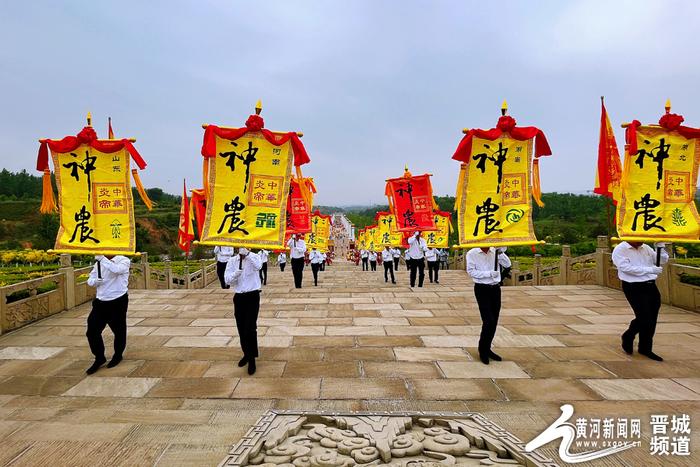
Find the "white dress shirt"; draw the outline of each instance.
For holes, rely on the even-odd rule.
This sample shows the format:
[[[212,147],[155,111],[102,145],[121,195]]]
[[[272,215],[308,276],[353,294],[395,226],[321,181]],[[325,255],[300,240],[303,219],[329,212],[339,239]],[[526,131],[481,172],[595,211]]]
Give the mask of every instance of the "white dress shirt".
[[[657,276],[652,269],[656,263],[656,252],[649,245],[643,244],[638,248],[635,248],[628,243],[623,241],[614,248],[612,255],[612,260],[618,270],[618,276],[621,281],[630,282],[643,282],[656,280]],[[662,265],[668,261],[669,257],[665,249],[661,248],[661,262]]]
[[[98,268],[96,263],[89,275],[87,282],[89,286],[96,287],[96,298],[101,301],[110,301],[120,297],[128,292],[128,284],[130,268],[130,259],[124,256],[118,255],[110,259],[98,256],[101,270],[102,279],[98,280]]]
[[[263,249],[258,253],[261,258],[261,261],[264,263],[268,262],[268,259],[269,253],[267,250]]]
[[[228,262],[234,253],[234,248],[229,246],[216,246],[214,249],[214,253],[216,257],[217,262]]]
[[[428,248],[428,249],[425,254],[425,257],[428,262],[434,262],[438,260],[437,253],[436,249],[432,248]]]
[[[304,239],[296,239],[290,238],[286,245],[290,248],[290,258],[295,259],[304,258],[305,254],[307,250]]]
[[[309,259],[311,264],[319,264],[323,262],[323,256],[321,252],[317,250],[312,250],[309,255]]]
[[[486,254],[479,248],[473,248],[468,251],[466,258],[467,260],[467,271],[475,283],[492,285],[500,283],[501,279],[500,275],[500,271],[494,271],[495,261],[495,249],[490,247]],[[505,253],[499,254],[499,265],[503,267],[511,267],[511,261]]]
[[[373,251],[369,252],[369,261],[374,262],[378,261],[377,260],[377,253]]]
[[[392,262],[393,260],[393,250],[386,250],[386,249],[381,252],[383,262]]]
[[[368,258],[368,254],[367,250],[364,250],[364,249],[360,251],[360,254],[361,258]]]
[[[401,257],[401,253],[400,249],[396,248],[392,249],[392,251],[391,249],[393,258],[399,258]]]
[[[283,252],[278,255],[278,260],[277,258],[278,263],[286,263],[286,254]]]
[[[227,264],[224,275],[225,284],[234,285],[234,293],[243,293],[255,291],[261,289],[261,282],[259,272],[262,266],[260,255],[250,252],[243,258],[242,269],[240,265],[240,255],[236,255],[231,258]]]
[[[327,260],[327,255],[326,253],[322,253],[322,258],[324,262]]]
[[[407,257],[411,259],[423,259],[426,252],[428,248],[425,240],[421,237],[417,238],[413,234],[408,240],[409,247],[407,251]]]

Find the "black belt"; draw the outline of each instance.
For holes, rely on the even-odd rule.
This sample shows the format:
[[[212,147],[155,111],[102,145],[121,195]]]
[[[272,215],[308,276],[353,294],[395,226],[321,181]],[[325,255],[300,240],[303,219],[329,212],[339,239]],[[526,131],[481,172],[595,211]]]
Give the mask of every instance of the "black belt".
[[[620,281],[624,284],[632,285],[645,284],[654,284],[657,282],[654,280],[649,280],[645,281],[633,282],[624,281]]]
[[[236,295],[240,295],[255,294],[260,294],[261,292],[261,290],[254,290],[256,291],[242,292],[237,292]]]
[[[500,285],[499,283],[493,284],[487,284],[479,283],[475,283],[475,288],[476,286],[489,287],[500,287]]]

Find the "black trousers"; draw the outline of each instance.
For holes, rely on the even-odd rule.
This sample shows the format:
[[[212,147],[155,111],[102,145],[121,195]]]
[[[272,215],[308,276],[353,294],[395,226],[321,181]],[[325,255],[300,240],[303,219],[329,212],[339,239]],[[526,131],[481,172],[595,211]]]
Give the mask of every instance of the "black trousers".
[[[628,330],[623,333],[622,338],[629,342],[633,342],[637,334],[639,334],[639,341],[638,350],[641,352],[648,352],[652,350],[653,342],[661,301],[660,293],[654,281],[632,283],[622,281],[622,289],[628,301],[634,312],[635,317],[630,323]]]
[[[233,296],[234,313],[237,329],[239,335],[241,348],[245,357],[249,358],[258,358],[257,327],[257,320],[259,312],[260,300],[260,291],[254,291],[245,293],[238,293]]]
[[[225,271],[227,264],[227,262],[218,262],[217,260],[217,275],[219,279],[221,286],[222,289],[228,289],[231,287],[225,283],[224,276]]]
[[[260,278],[263,285],[266,285],[267,277],[267,270],[268,264],[267,262],[263,262],[260,270],[259,273]]]
[[[479,353],[487,355],[490,350],[497,328],[501,305],[501,290],[500,285],[475,284],[474,291],[478,305],[482,321],[482,328],[478,347]]]
[[[110,301],[102,301],[95,298],[92,303],[92,309],[87,320],[87,330],[86,335],[91,351],[97,360],[105,358],[105,348],[102,333],[106,326],[109,326],[114,335],[114,356],[121,357],[126,347],[127,327],[126,317],[128,306],[128,294],[125,294],[118,298]]]
[[[321,271],[325,271],[326,262],[325,260],[321,263],[320,264],[320,269]]]
[[[312,272],[314,280],[314,285],[317,285],[318,279],[318,273],[320,269],[321,271],[321,263],[311,263]]]
[[[418,274],[418,287],[422,287],[424,282],[425,274],[424,270],[425,268],[425,262],[423,258],[419,259],[410,259],[410,283],[411,287],[415,287],[416,277],[417,272]]]
[[[388,282],[388,274],[390,274],[392,283],[395,283],[395,279],[393,267],[393,262],[389,261],[385,261],[383,264],[384,268],[384,272],[385,282]]]
[[[394,271],[395,269],[398,273],[399,263],[400,258],[393,258],[394,267]]]
[[[439,275],[440,263],[437,261],[428,261],[427,264],[428,264],[429,278],[430,282],[437,282],[439,281],[438,276]]]
[[[409,259],[405,259],[407,270],[408,271],[410,271],[411,267],[411,260]]]
[[[363,258],[361,259],[362,263],[362,270],[364,271],[369,270],[368,263],[368,258]]]
[[[370,261],[370,265],[371,271],[376,271],[377,267],[377,261]]]
[[[279,263],[280,270],[283,271],[284,271],[284,270],[286,266],[286,262],[282,262],[284,263]]]
[[[294,278],[295,288],[302,288],[303,273],[304,265],[304,258],[292,258],[291,261],[292,265],[291,265]]]

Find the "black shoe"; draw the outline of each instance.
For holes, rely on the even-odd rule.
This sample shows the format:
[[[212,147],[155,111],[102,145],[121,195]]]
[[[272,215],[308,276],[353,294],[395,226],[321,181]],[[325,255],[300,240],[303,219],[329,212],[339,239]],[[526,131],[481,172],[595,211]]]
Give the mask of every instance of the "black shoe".
[[[631,355],[633,354],[633,339],[632,341],[628,340],[623,336],[621,340],[621,344],[622,348],[626,354]]]
[[[107,364],[107,368],[112,368],[117,366],[122,360],[122,356],[120,355],[114,355],[110,362]]]
[[[437,284],[439,284],[439,281],[437,280],[434,282]]]
[[[103,357],[99,359],[96,359],[92,366],[90,367],[86,370],[86,374],[90,375],[93,374],[98,371],[99,368],[105,363],[106,363],[106,359],[107,358]]]
[[[492,351],[489,351],[489,358],[495,361],[501,361],[503,360],[501,356]]]
[[[651,351],[638,351],[639,354],[647,357],[652,360],[662,362],[664,359],[660,356],[656,354]]]
[[[248,369],[247,371],[249,375],[253,375],[256,371],[256,368],[255,359],[251,359],[249,363],[248,364]]]
[[[246,365],[248,363],[248,359],[245,355],[238,363],[238,367],[242,367]]]
[[[489,363],[489,358],[487,354],[485,353],[479,353],[479,357],[482,363],[486,365],[490,364]]]
[[[392,284],[396,284],[396,281],[392,281]]]

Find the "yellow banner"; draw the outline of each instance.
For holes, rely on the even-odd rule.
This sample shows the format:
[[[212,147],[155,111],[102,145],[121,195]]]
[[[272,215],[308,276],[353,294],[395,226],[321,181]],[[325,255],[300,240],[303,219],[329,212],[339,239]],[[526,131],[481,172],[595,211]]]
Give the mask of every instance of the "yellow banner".
[[[449,236],[451,229],[450,215],[435,213],[434,216],[434,220],[437,230],[433,231],[425,232],[424,235],[426,243],[429,248],[449,248]]]
[[[626,146],[622,187],[622,195],[617,207],[617,228],[619,237],[625,240],[651,240],[682,241],[697,240],[700,234],[700,219],[694,203],[700,157],[700,148],[695,139],[687,139],[676,132],[657,127],[639,126],[636,134],[638,150],[636,154],[630,154]]]
[[[381,250],[381,244],[380,246],[381,237],[379,233],[379,229],[377,225],[368,227],[365,233],[365,249],[372,251],[376,251]]]
[[[357,235],[356,245],[356,249],[359,250],[366,249],[366,231],[362,229]]]
[[[402,233],[396,230],[396,219],[394,215],[390,213],[378,213],[377,220],[378,240],[377,245],[380,247],[390,246],[395,247],[401,247],[403,237]]]
[[[279,146],[272,145],[258,132],[249,132],[244,136],[233,141],[216,136],[216,157],[208,158],[208,184],[209,188],[207,208],[201,243],[212,245],[226,245],[251,248],[285,248],[284,239],[287,213],[286,207],[293,161],[293,152],[289,142]]]
[[[305,242],[308,249],[317,248],[319,251],[324,252],[328,251],[330,236],[330,217],[321,215],[313,214],[311,221],[311,232],[305,235]]]
[[[80,254],[135,254],[135,227],[130,179],[130,157],[126,149],[111,153],[102,153],[86,145],[82,145],[70,153],[52,153],[59,198],[60,225],[54,249],[56,252]]]
[[[531,188],[532,140],[518,141],[505,134],[494,141],[473,137],[471,159],[460,174],[457,196],[458,204],[459,247],[464,248],[494,245],[523,245],[539,243],[535,237],[531,214]]]

